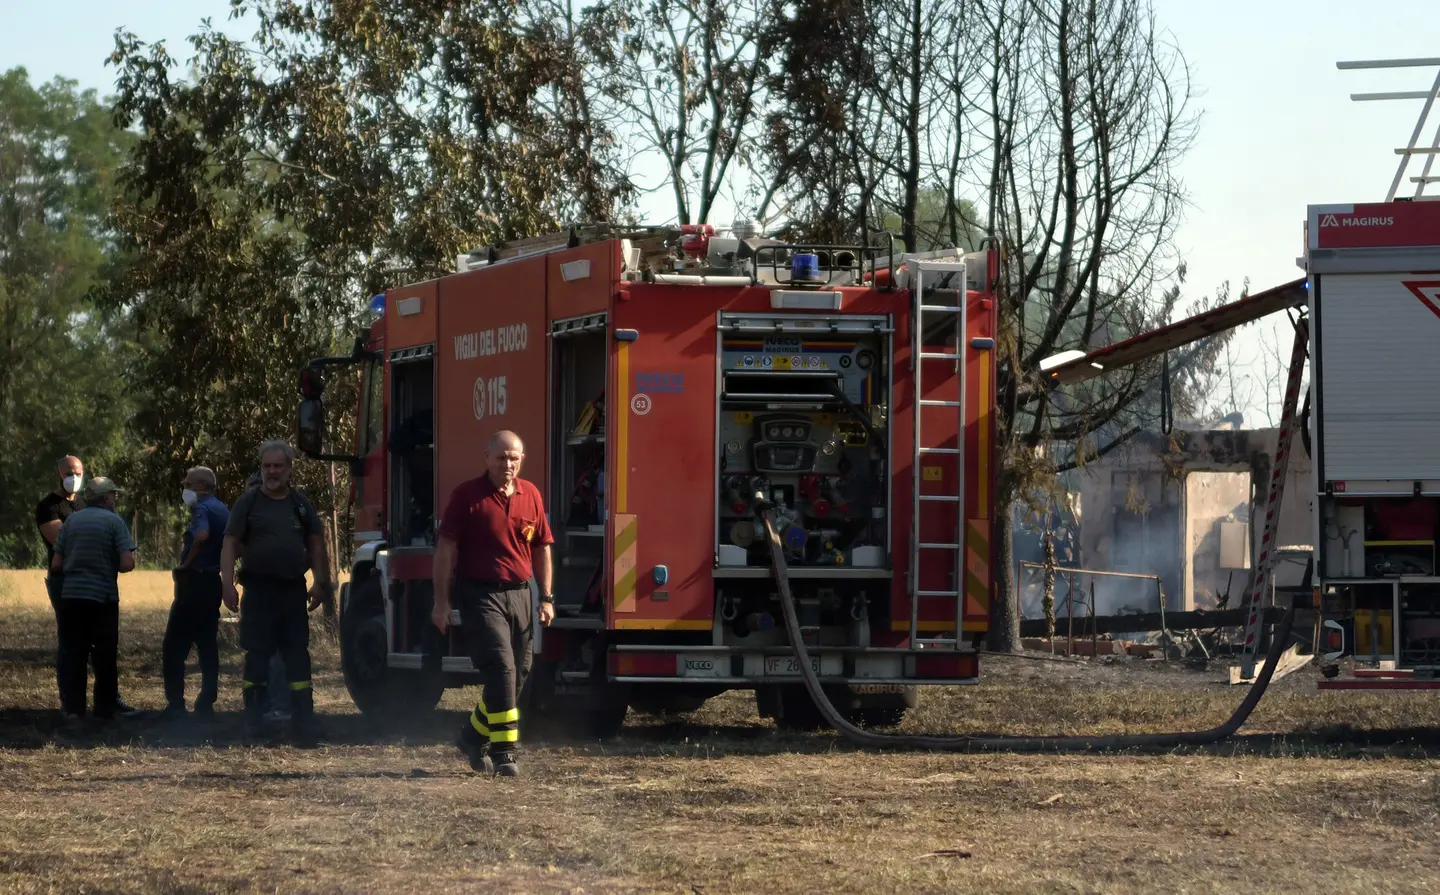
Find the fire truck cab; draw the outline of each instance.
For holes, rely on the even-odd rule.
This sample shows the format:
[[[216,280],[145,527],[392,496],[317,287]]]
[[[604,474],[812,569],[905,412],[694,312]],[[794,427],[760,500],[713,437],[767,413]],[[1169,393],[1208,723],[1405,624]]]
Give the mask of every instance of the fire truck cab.
[[[355,558],[341,596],[341,648],[346,685],[360,710],[379,717],[434,708],[444,689],[476,680],[454,615],[446,637],[430,623],[435,526],[457,484],[485,473],[484,450],[495,430],[513,429],[526,444],[522,477],[536,484],[545,499],[552,531],[557,619],[535,633],[533,669],[522,696],[522,724],[548,718],[583,722],[586,734],[614,734],[630,707],[647,712],[689,712],[725,689],[754,689],[761,714],[798,728],[821,725],[784,629],[757,500],[771,501],[812,666],[835,706],[855,723],[896,724],[924,686],[974,683],[978,678],[977,640],[988,626],[990,594],[997,249],[897,255],[888,235],[871,245],[789,245],[763,238],[745,221],[726,231],[706,225],[626,230],[602,225],[461,255],[452,274],[391,289],[372,303],[373,318],[351,355],[313,359],[301,375],[299,446],[309,457],[350,464]],[[336,453],[324,445],[326,370],[358,366],[361,384],[352,452]]]

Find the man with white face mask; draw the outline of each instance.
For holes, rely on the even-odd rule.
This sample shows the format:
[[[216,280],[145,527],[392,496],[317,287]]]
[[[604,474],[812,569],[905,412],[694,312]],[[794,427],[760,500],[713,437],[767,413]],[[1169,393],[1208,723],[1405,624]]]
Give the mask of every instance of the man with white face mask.
[[[229,509],[216,495],[216,475],[211,469],[201,466],[189,469],[182,483],[181,500],[189,508],[190,518],[177,567],[173,570],[174,598],[162,646],[162,666],[167,705],[162,718],[176,718],[185,716],[184,687],[185,663],[193,643],[201,669],[201,688],[194,707],[196,715],[211,719],[218,692],[219,658],[217,638],[222,593],[220,571],[223,535],[229,520]]]
[[[51,568],[56,543],[65,519],[84,505],[78,495],[84,483],[84,465],[78,457],[67,455],[58,462],[55,475],[55,487],[40,500],[36,508],[35,522],[47,547],[46,567],[47,571],[46,586],[49,598],[56,615],[57,625],[57,640],[56,671],[57,687],[63,698],[65,691],[66,660],[67,650],[60,617],[61,609],[60,596],[63,585],[64,573]],[[138,713],[117,695],[116,706],[117,713],[127,717]]]

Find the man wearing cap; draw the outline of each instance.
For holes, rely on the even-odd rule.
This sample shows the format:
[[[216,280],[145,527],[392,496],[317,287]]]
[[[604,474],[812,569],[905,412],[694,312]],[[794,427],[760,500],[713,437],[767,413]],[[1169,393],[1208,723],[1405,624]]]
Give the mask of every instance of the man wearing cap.
[[[215,494],[217,483],[215,473],[207,467],[198,466],[188,470],[182,484],[182,501],[190,511],[190,522],[185,534],[179,562],[173,572],[174,597],[162,646],[162,667],[167,705],[164,718],[183,717],[186,713],[184,690],[185,663],[192,644],[195,648],[201,671],[201,688],[194,707],[198,716],[211,717],[218,692],[219,658],[217,639],[221,600],[220,562],[223,537],[230,511]]]
[[[85,484],[83,494],[85,506],[70,513],[61,526],[50,565],[51,573],[64,574],[59,596],[62,641],[66,646],[61,709],[68,720],[77,720],[85,716],[87,664],[93,661],[95,672],[93,715],[106,721],[118,714],[118,659],[119,609],[118,575],[134,570],[136,545],[127,526],[115,511],[118,488],[109,478],[97,477]]]

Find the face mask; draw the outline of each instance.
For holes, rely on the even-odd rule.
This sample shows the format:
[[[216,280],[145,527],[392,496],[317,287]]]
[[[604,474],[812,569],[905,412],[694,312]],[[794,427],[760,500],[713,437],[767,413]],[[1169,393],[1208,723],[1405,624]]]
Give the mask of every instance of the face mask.
[[[186,506],[193,506],[197,500],[197,495],[195,491],[187,488],[182,491],[182,500]]]
[[[83,481],[83,476],[79,475],[68,475],[63,480],[63,485],[67,493],[76,493],[79,491]]]

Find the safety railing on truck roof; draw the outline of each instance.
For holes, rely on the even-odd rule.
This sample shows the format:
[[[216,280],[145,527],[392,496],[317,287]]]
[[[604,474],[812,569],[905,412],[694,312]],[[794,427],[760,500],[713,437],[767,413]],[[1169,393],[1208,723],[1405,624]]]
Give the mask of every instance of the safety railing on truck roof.
[[[878,231],[875,236],[886,241],[886,245],[855,245],[812,243],[794,243],[765,245],[755,248],[751,266],[751,285],[758,284],[760,271],[765,268],[767,261],[772,283],[779,285],[812,286],[837,285],[831,283],[836,273],[853,274],[855,284],[863,281],[867,259],[869,271],[873,274],[877,267],[883,247],[886,259],[895,259],[895,238],[889,231]],[[892,276],[883,288],[887,291],[895,289]],[[788,260],[790,266],[787,271],[784,266]],[[780,277],[783,269],[787,277]],[[828,274],[822,280],[821,273]]]

